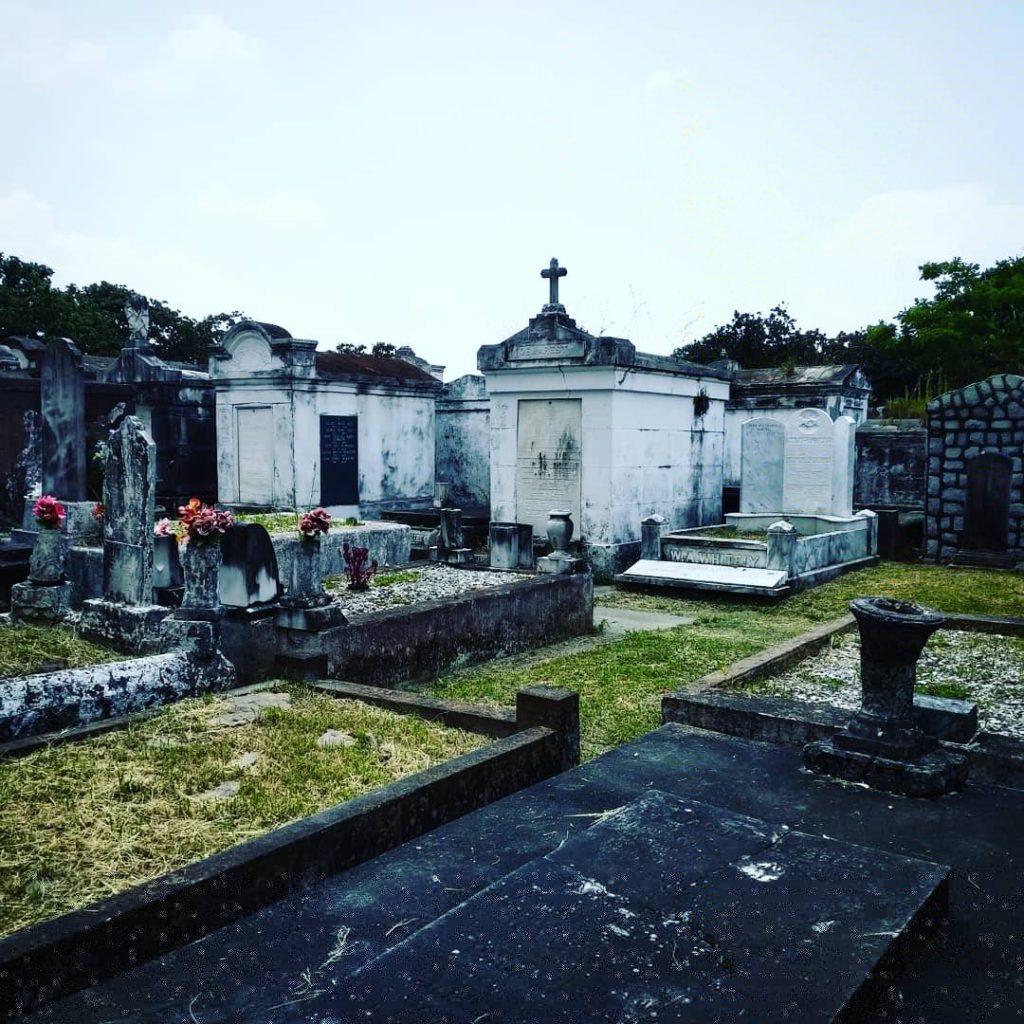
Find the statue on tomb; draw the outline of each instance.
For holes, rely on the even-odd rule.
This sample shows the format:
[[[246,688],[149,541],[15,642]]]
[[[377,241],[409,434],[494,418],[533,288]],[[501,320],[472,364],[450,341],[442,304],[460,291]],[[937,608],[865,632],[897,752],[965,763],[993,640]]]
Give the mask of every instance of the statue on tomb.
[[[149,303],[145,297],[135,292],[131,292],[125,304],[125,312],[129,328],[129,345],[138,347],[148,345],[149,335]]]

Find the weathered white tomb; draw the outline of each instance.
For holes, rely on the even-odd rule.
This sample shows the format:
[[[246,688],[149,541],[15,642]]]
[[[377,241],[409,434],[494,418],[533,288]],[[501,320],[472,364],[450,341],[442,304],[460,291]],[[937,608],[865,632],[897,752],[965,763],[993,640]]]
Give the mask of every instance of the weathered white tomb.
[[[576,533],[597,577],[609,577],[639,556],[641,517],[656,511],[675,528],[719,522],[721,510],[724,405],[729,395],[728,372],[667,357],[640,353],[627,339],[593,336],[577,326],[558,299],[558,279],[566,273],[555,261],[541,275],[550,279],[549,301],[524,329],[499,344],[480,347],[477,367],[485,374],[490,403],[490,466],[491,520],[530,524],[542,538],[552,508],[570,510]]]
[[[359,353],[317,352],[315,341],[297,339],[276,325],[247,321],[231,328],[210,360],[210,375],[216,387],[218,471],[218,498],[222,504],[284,509],[323,505],[334,515],[368,517],[396,507],[429,506],[434,494],[435,404],[442,385],[429,371],[403,359],[381,358]]]
[[[723,477],[725,488],[739,488],[741,481],[741,433],[743,424],[753,418],[787,422],[795,411],[812,408],[822,410],[833,420],[847,416],[858,426],[868,419],[871,386],[857,364],[836,364],[813,366],[797,366],[788,371],[783,368],[745,369],[731,362],[732,376],[730,386],[730,397],[725,410],[725,448]]]
[[[805,408],[790,412],[784,420],[758,416],[742,423],[740,513],[727,513],[724,527],[673,531],[646,544],[645,556],[617,578],[620,582],[691,589],[715,590],[772,597],[821,583],[845,571],[877,562],[877,516],[866,509],[853,516],[852,493],[856,453],[854,419],[840,415],[834,422],[825,410]]]

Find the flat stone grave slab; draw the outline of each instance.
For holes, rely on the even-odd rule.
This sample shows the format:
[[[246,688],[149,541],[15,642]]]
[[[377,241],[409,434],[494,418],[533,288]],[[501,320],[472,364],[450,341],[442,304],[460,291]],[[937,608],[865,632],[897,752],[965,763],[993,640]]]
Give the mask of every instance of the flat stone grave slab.
[[[948,869],[929,860],[802,832],[778,822],[814,816],[792,787],[815,794],[824,782],[800,772],[798,756],[786,750],[784,764],[763,761],[766,747],[667,726],[576,769],[476,811],[361,866],[307,887],[207,937],[44,1009],[26,1020],[87,1022],[228,1021],[437,1024],[612,1021],[850,1021],[862,995],[874,991],[874,970],[897,944],[917,962],[942,946],[916,949],[919,919],[944,910]],[[820,807],[862,839],[890,839],[895,817],[860,789],[850,795],[859,806],[839,808],[846,790],[830,783]],[[766,794],[765,772],[785,778],[779,798]],[[736,808],[745,802],[766,813],[774,824]],[[878,817],[881,830],[864,829],[864,818]]]
[[[787,573],[779,570],[642,559],[614,578],[617,583],[678,589],[692,589],[776,597],[787,593]]]

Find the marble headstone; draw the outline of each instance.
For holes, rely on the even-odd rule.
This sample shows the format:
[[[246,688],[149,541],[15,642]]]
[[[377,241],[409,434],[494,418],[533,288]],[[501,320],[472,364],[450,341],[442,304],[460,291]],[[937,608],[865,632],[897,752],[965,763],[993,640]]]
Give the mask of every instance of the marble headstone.
[[[84,379],[81,354],[76,345],[67,338],[55,338],[49,341],[40,361],[40,404],[42,427],[42,486],[44,494],[51,494],[65,501],[81,501],[85,499],[85,412]]]
[[[741,472],[740,513],[777,513],[783,509],[783,492],[786,427],[778,420],[767,417],[758,417],[745,421],[741,426]]]
[[[785,424],[785,451],[783,475],[783,512],[798,514],[812,514],[829,515],[833,513],[833,500],[835,453],[832,418],[821,409],[807,408],[793,413]]]
[[[156,463],[156,447],[136,416],[127,416],[118,429],[110,434],[104,482],[104,595],[107,600],[130,605],[151,605],[152,596]]]
[[[223,605],[236,608],[247,608],[276,602],[279,597],[279,578],[276,554],[268,532],[263,526],[256,524],[235,524],[227,530],[221,541],[222,562],[219,575],[219,599]]]
[[[856,454],[855,441],[856,422],[850,417],[840,415],[833,424],[833,446],[832,515],[847,517],[853,513],[853,492]]]

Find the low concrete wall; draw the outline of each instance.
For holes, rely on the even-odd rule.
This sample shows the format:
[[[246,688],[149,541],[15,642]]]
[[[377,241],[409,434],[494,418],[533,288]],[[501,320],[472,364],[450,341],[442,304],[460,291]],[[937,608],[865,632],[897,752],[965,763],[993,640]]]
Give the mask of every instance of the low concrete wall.
[[[226,689],[234,684],[235,676],[229,662],[220,655],[201,661],[181,652],[0,680],[0,743],[40,733],[54,731],[143,710],[191,696]]]
[[[324,576],[338,575],[344,572],[343,546],[346,542],[353,547],[368,547],[369,558],[377,561],[381,567],[407,564],[411,558],[412,530],[408,525],[388,522],[371,522],[360,526],[348,527],[334,527],[322,540],[321,546]],[[279,579],[285,580],[289,579],[295,548],[300,541],[296,532],[270,534],[279,566]]]
[[[327,652],[330,676],[368,685],[391,687],[429,678],[451,669],[523,651],[538,645],[592,632],[593,624],[593,581],[589,573],[563,576],[534,577],[461,595],[456,598],[351,618],[349,627],[333,632]]]

